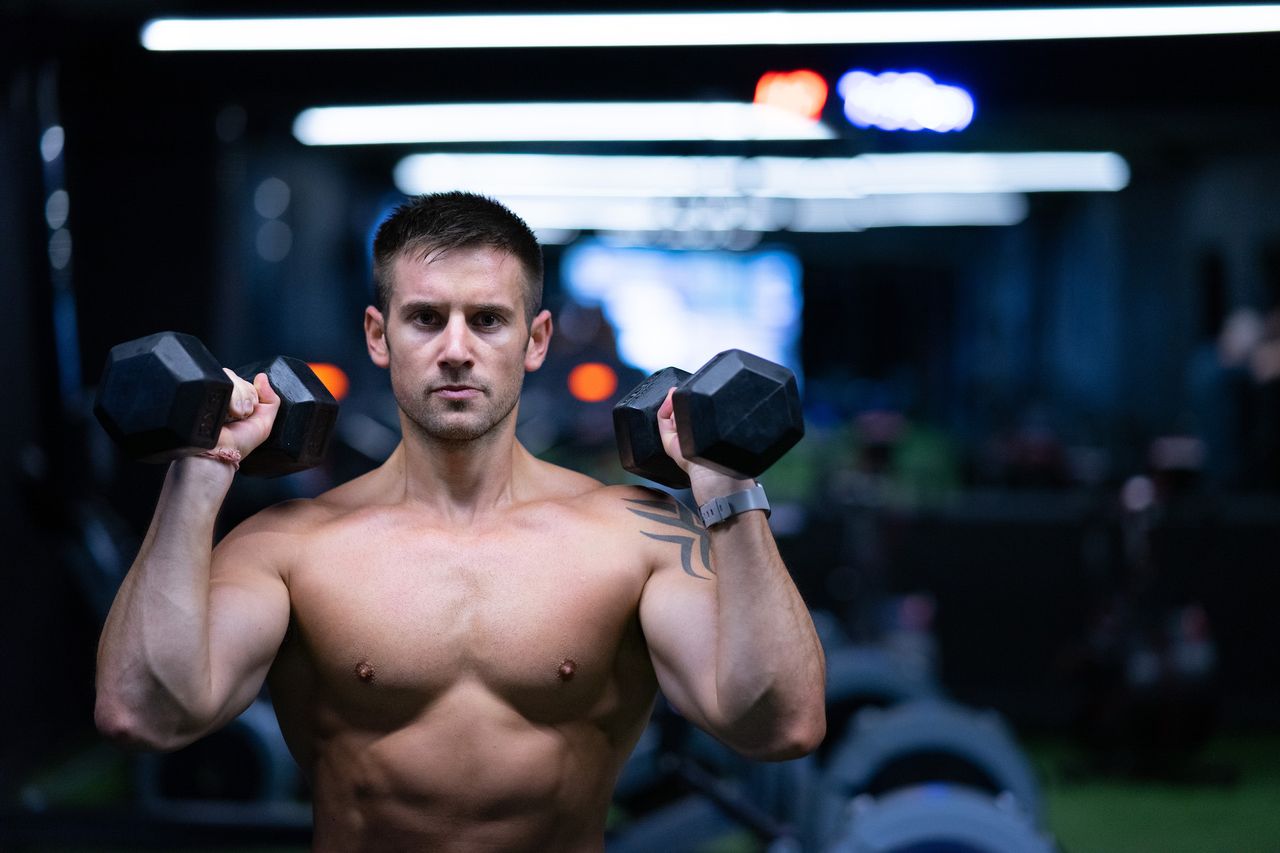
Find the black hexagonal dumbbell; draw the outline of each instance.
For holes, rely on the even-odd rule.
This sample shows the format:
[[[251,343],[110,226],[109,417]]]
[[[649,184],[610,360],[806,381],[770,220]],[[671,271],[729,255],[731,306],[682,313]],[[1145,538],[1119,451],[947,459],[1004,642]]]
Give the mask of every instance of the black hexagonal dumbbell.
[[[758,476],[800,440],[805,430],[795,375],[787,368],[735,348],[718,354],[692,376],[672,366],[657,372],[636,387],[614,407],[613,416],[621,461],[625,470],[674,488],[688,487],[689,478],[663,450],[657,426],[657,411],[670,389],[674,386],[673,408],[682,455],[730,475],[745,478]]]
[[[109,353],[99,386],[94,412],[110,436],[132,460],[162,462],[187,454],[191,448],[213,448],[226,418],[233,384],[203,344],[192,336],[174,332],[162,332],[117,345]],[[243,460],[241,472],[269,478],[310,468],[323,459],[337,414],[338,403],[304,362],[284,356],[237,370],[237,374],[251,381],[255,373],[264,372],[282,401],[269,439]]]

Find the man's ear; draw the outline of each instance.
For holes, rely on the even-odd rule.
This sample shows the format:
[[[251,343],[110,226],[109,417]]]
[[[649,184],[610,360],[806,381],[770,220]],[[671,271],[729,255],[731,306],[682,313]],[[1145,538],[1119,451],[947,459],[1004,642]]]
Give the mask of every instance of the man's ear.
[[[545,359],[553,330],[553,323],[551,314],[549,310],[543,309],[534,319],[531,326],[529,339],[527,344],[524,365],[527,372],[535,371],[540,368]]]
[[[389,356],[384,317],[380,311],[374,306],[367,306],[364,318],[364,326],[367,348],[371,359],[375,365],[386,369],[389,364]]]

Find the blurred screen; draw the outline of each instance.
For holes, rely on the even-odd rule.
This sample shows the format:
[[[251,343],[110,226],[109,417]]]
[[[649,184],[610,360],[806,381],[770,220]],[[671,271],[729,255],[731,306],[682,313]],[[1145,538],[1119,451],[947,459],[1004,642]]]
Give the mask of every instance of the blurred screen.
[[[565,249],[561,277],[568,295],[581,305],[598,306],[614,330],[621,360],[647,373],[672,365],[693,372],[718,352],[735,347],[787,366],[800,377],[799,344],[803,300],[800,262],[792,252],[777,247],[749,252],[675,250],[618,246],[599,239],[585,239]]]

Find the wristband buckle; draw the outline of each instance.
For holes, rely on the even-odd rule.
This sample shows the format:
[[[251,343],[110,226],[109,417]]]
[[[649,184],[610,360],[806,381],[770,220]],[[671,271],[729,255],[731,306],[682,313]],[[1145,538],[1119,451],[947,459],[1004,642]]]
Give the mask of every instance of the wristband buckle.
[[[699,506],[699,512],[706,528],[722,523],[734,516],[752,510],[763,510],[768,518],[771,511],[763,486],[757,483],[754,487],[725,496],[715,498]]]

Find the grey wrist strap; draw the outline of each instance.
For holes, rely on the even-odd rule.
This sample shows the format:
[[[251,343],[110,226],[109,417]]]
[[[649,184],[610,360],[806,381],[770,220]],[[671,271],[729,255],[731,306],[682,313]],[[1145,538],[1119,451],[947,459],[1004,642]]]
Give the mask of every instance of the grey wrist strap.
[[[763,510],[767,517],[770,513],[770,507],[763,486],[757,483],[754,487],[725,496],[716,498],[699,506],[699,510],[705,527],[709,528],[741,513],[753,510]]]

